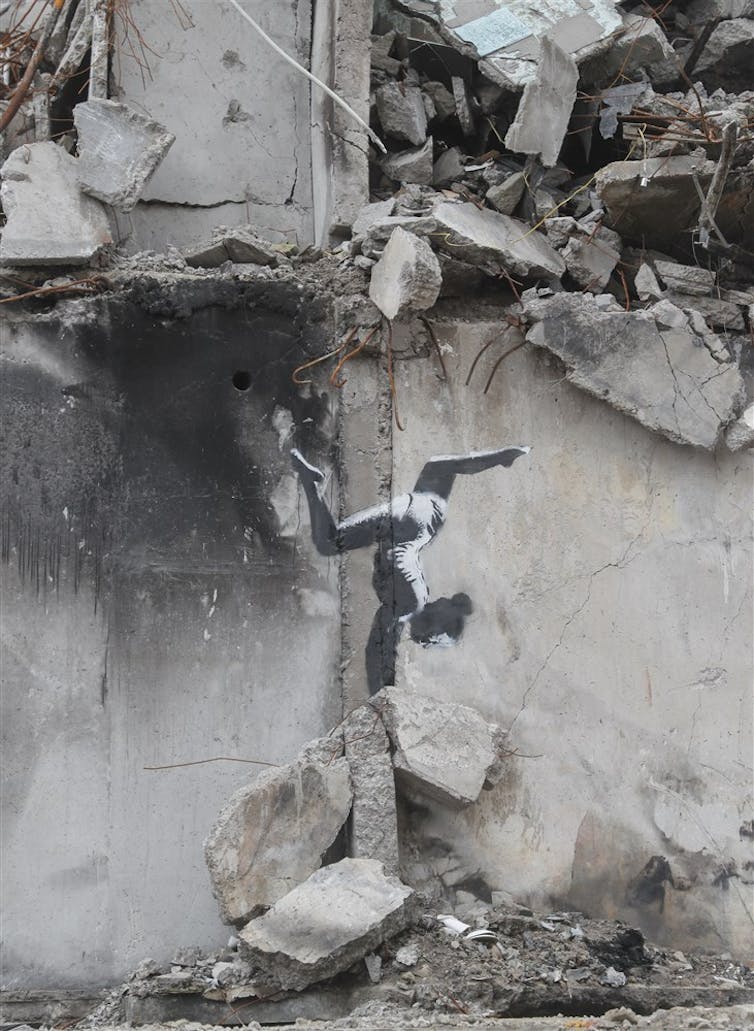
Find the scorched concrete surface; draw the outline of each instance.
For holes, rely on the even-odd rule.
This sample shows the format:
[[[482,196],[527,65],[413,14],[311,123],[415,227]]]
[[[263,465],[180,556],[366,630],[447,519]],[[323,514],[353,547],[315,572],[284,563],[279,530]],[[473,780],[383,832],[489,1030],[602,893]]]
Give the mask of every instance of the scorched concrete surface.
[[[79,304],[36,319],[6,319],[3,327],[2,644],[4,986],[29,988],[91,986],[118,982],[146,955],[169,961],[177,946],[226,941],[202,856],[202,843],[227,797],[261,769],[241,762],[218,762],[154,771],[150,767],[228,756],[281,764],[293,758],[300,745],[340,720],[337,567],[314,555],[287,454],[294,440],[314,455],[327,455],[335,433],[328,396],[292,385],[290,373],[330,331],[328,310],[290,285],[242,289],[226,286],[218,302],[182,319],[170,318],[159,291],[142,296],[144,306],[120,301]]]

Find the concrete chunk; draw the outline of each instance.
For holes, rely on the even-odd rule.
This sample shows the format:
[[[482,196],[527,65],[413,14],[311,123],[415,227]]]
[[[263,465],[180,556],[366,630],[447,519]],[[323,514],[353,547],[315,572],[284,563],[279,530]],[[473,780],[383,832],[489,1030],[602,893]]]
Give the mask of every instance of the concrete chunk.
[[[473,803],[486,785],[497,782],[502,774],[500,763],[503,735],[499,727],[486,721],[478,712],[466,706],[450,703],[388,687],[374,696],[370,703],[380,711],[394,749],[393,763],[399,782],[456,809]]]
[[[633,239],[647,247],[666,248],[674,246],[680,234],[695,224],[700,206],[700,201],[694,182],[695,174],[703,190],[707,189],[715,164],[696,154],[615,162],[605,165],[595,174],[595,190],[606,213],[608,225],[618,231],[624,239]]]
[[[347,761],[337,758],[328,764],[301,758],[283,767],[262,773],[257,779],[234,794],[223,809],[205,844],[205,856],[214,890],[224,921],[239,924],[274,903],[319,868],[323,854],[333,842],[348,816],[352,798]],[[336,741],[333,747],[336,755],[339,746]]]
[[[726,431],[725,439],[727,447],[733,452],[748,448],[754,448],[754,404],[751,404],[741,415]]]
[[[687,266],[672,262],[655,260],[655,269],[668,290],[676,291],[682,294],[701,296],[708,296],[714,287],[716,280],[716,275],[714,271],[695,266]]]
[[[673,441],[713,450],[723,431],[739,411],[744,397],[744,385],[738,367],[715,360],[704,340],[688,326],[685,314],[664,300],[654,305],[667,328],[661,328],[652,312],[602,312],[584,295],[560,294],[544,299],[525,300],[525,314],[536,323],[526,336],[529,341],[556,354],[565,363],[567,379]]]
[[[241,264],[253,264],[275,267],[279,262],[279,255],[270,245],[255,234],[250,227],[239,226],[231,229],[219,227],[212,243],[191,252],[185,256],[187,265],[197,268],[216,268],[228,261]]]
[[[239,934],[241,952],[251,963],[275,980],[284,989],[301,990],[312,984],[341,972],[371,952],[385,940],[405,929],[410,919],[409,904],[413,891],[396,878],[385,875],[381,863],[367,859],[345,859],[318,871],[278,902],[264,915],[250,922]]]
[[[485,195],[487,200],[500,214],[511,215],[522,198],[525,186],[525,176],[520,171],[509,176],[502,182],[490,188]]]
[[[76,105],[73,110],[74,121],[78,135],[78,179],[84,192],[124,211],[132,210],[147,183],[175,141],[175,136],[161,125],[124,104],[112,100],[94,99]]]
[[[427,118],[421,91],[419,87],[389,82],[378,89],[375,96],[379,120],[385,133],[393,138],[407,141],[417,146],[423,144],[427,135]]]
[[[7,220],[0,243],[0,262],[22,266],[33,265],[83,265],[89,263],[103,248],[113,242],[107,212],[99,201],[82,194],[77,181],[77,161],[56,144],[49,141],[24,145],[12,152],[0,170],[1,179],[0,198]]]
[[[635,278],[635,287],[639,298],[643,301],[660,299],[662,295],[662,289],[650,265],[646,263],[642,263],[637,272]]]
[[[422,185],[428,185],[432,183],[433,165],[433,140],[430,136],[423,145],[412,149],[389,155],[382,162],[382,170],[390,178],[397,182],[414,183]]]
[[[442,277],[438,259],[426,241],[399,227],[394,229],[380,259],[372,269],[369,293],[370,298],[387,318],[391,320],[407,312],[425,310],[432,307],[437,299],[442,283]]]
[[[620,252],[598,235],[591,237],[578,235],[571,237],[562,253],[569,273],[575,282],[581,287],[595,294],[599,294],[607,284],[620,258]]]
[[[540,275],[560,277],[566,269],[562,258],[541,233],[534,231],[524,223],[489,209],[480,209],[470,202],[440,201],[432,211],[438,227],[437,245],[459,260],[474,264],[487,264],[497,269],[505,269],[517,275]]]
[[[543,164],[548,167],[554,166],[557,162],[576,98],[576,90],[579,74],[575,60],[556,45],[548,36],[542,39],[537,77],[525,86],[515,119],[505,136],[505,144],[510,150],[531,155],[539,155]]]
[[[389,740],[381,719],[371,706],[365,705],[353,710],[342,724],[353,792],[353,802],[349,826],[349,855],[355,858],[369,858],[379,860],[389,874],[397,873],[399,864],[397,817],[394,774],[389,749]]]

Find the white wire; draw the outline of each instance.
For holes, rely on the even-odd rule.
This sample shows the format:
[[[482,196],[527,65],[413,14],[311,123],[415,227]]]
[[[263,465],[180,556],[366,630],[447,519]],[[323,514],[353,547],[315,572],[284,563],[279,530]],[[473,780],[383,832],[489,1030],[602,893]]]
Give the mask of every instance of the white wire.
[[[377,135],[370,127],[353,109],[347,102],[282,49],[240,5],[236,0],[227,0],[257,32],[274,51],[321,89],[365,129],[369,137],[382,152],[387,153],[385,146]]]

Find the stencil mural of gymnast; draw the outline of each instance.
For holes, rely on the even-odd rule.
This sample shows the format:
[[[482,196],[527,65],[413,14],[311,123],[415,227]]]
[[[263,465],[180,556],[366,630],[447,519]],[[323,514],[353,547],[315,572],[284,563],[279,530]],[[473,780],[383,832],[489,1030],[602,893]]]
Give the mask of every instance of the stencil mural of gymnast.
[[[434,456],[424,465],[412,492],[397,496],[387,503],[358,512],[336,524],[323,495],[326,474],[307,462],[297,449],[291,451],[292,461],[308,502],[313,543],[321,555],[333,556],[342,552],[376,545],[373,584],[379,603],[366,647],[366,669],[370,695],[394,683],[397,645],[404,625],[410,623],[412,639],[424,645],[453,644],[461,635],[466,617],[473,609],[466,593],[429,602],[429,590],[421,564],[421,550],[433,540],[446,518],[449,498],[456,476],[474,474],[499,466],[508,467],[520,456],[529,453],[529,446],[509,446],[501,449],[456,456]]]

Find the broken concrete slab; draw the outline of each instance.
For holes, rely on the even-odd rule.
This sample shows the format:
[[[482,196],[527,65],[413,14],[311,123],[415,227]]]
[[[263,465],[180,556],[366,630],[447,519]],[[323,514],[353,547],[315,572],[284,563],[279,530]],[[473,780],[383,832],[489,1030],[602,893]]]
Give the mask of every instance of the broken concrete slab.
[[[708,296],[716,284],[716,275],[714,271],[697,266],[688,266],[672,262],[655,260],[655,269],[666,288],[679,293],[700,296]]]
[[[337,758],[329,763],[300,759],[280,768],[263,772],[251,783],[238,790],[223,808],[204,846],[205,856],[215,894],[225,921],[234,924],[244,922],[285,895],[319,868],[324,853],[335,840],[350,811],[352,796],[347,761]]]
[[[622,22],[613,0],[584,0],[578,4],[539,4],[525,0],[514,0],[506,5],[481,3],[447,5],[441,27],[444,36],[465,52],[481,57],[480,70],[487,78],[508,90],[519,91],[537,76],[542,37],[549,36],[557,40],[559,46],[579,63],[595,51],[604,47],[611,34],[622,28]]]
[[[433,140],[430,136],[423,145],[404,151],[388,155],[381,163],[382,171],[390,178],[397,182],[422,184],[427,185],[432,183],[433,163]]]
[[[498,184],[490,188],[486,194],[486,199],[500,214],[511,215],[521,200],[525,187],[525,177],[523,173],[513,173]]]
[[[542,234],[513,218],[488,209],[480,209],[470,202],[458,202],[441,200],[433,209],[433,216],[437,224],[437,233],[432,236],[440,249],[445,250],[457,259],[474,264],[485,264],[496,270],[505,269],[513,274],[554,277],[559,278],[565,272],[565,262]]]
[[[647,68],[659,62],[671,60],[675,57],[675,52],[656,18],[646,17],[635,14],[630,14],[623,17],[623,30],[615,39],[611,46],[583,63],[580,69],[582,82],[595,85],[614,84],[615,79],[627,76],[641,68]]]
[[[417,86],[388,82],[376,91],[375,97],[380,123],[385,134],[399,140],[405,140],[417,146],[423,144],[427,136],[427,117],[423,101],[422,92]]]
[[[342,727],[353,792],[353,801],[349,825],[349,854],[354,858],[369,858],[379,860],[388,874],[397,874],[399,866],[399,854],[395,784],[389,739],[381,719],[371,706],[366,705],[353,710],[344,720]]]
[[[101,202],[82,193],[77,180],[77,161],[61,147],[52,142],[25,144],[12,152],[0,170],[1,177],[0,198],[7,219],[0,242],[0,262],[19,266],[38,265],[84,265],[90,263],[102,250],[113,242],[107,212]]]
[[[349,858],[318,870],[278,902],[267,913],[249,922],[239,935],[242,954],[255,966],[271,977],[284,989],[302,990],[312,984],[341,972],[376,949],[382,942],[406,928],[410,921],[410,901],[414,892],[395,877],[386,876],[381,863],[375,860]]]
[[[754,404],[747,407],[739,418],[726,431],[725,440],[727,447],[732,451],[738,451],[743,449],[754,448]]]
[[[593,235],[578,234],[571,237],[562,252],[568,272],[578,286],[595,294],[600,294],[608,282],[620,258],[620,251],[601,235],[597,233]]]
[[[388,687],[374,696],[370,703],[381,715],[394,749],[393,764],[399,781],[410,789],[436,799],[453,808],[457,808],[472,804],[478,797],[484,787],[496,783],[502,775],[501,752],[504,735],[497,725],[489,723],[475,710],[459,704],[442,702],[436,699]]]
[[[370,203],[361,208],[352,226],[352,239],[358,239],[363,238],[374,224],[393,215],[396,205],[396,199],[392,197],[386,200]]]
[[[526,336],[529,341],[552,352],[564,362],[568,380],[671,440],[711,450],[715,447],[723,431],[740,409],[745,395],[742,377],[736,366],[716,361],[703,340],[687,327],[661,329],[651,312],[603,312],[584,295],[561,294],[545,298],[538,298],[524,295],[524,311],[535,324]]]
[[[512,151],[540,157],[543,165],[550,168],[556,164],[565,136],[575,101],[579,73],[575,60],[548,37],[543,37],[541,45],[537,78],[525,85],[516,116],[505,137],[505,146]]]
[[[667,300],[686,311],[692,310],[701,314],[712,329],[734,332],[744,332],[745,324],[743,313],[738,305],[718,297],[703,297],[672,293],[668,291],[663,295]]]
[[[672,247],[677,243],[679,235],[695,226],[700,206],[700,199],[693,181],[696,175],[702,189],[706,189],[714,169],[714,163],[708,161],[702,151],[690,155],[686,155],[615,162],[603,166],[595,175],[595,190],[606,213],[607,224],[620,233],[623,238],[634,240],[646,247]]]
[[[475,121],[470,92],[465,79],[459,76],[452,76],[451,81],[456,112],[464,136],[473,136],[475,129]]]
[[[84,192],[123,211],[131,210],[141,195],[147,183],[175,141],[175,136],[164,127],[125,104],[105,99],[93,99],[76,105],[73,110],[74,123],[78,134],[78,179]]]
[[[254,264],[273,267],[278,265],[281,255],[270,244],[258,237],[251,227],[238,226],[233,228],[217,227],[213,241],[209,245],[192,251],[185,255],[186,264],[194,268],[216,268],[229,261],[241,264]]]
[[[750,73],[754,58],[754,20],[749,16],[722,21],[713,31],[697,64],[694,74],[704,80],[709,73],[724,82],[730,74]]]
[[[427,242],[399,227],[394,229],[380,259],[372,270],[369,291],[370,299],[390,321],[411,311],[422,311],[431,308],[438,298],[442,282],[442,277],[438,259]]]

